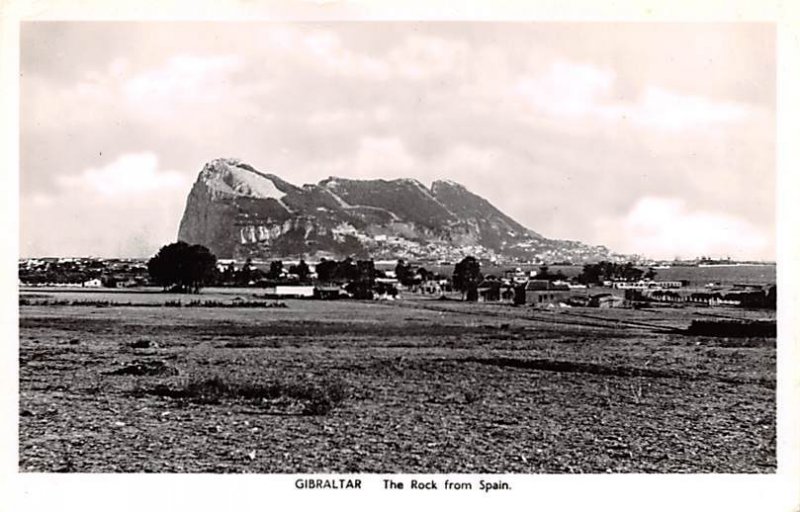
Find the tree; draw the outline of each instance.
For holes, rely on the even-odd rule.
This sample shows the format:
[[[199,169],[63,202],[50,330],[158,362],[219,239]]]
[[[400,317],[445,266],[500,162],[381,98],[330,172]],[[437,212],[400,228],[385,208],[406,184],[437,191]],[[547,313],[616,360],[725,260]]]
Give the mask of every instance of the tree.
[[[334,275],[334,279],[339,282],[351,282],[359,279],[359,269],[357,263],[352,258],[348,257],[338,263]]]
[[[302,258],[297,265],[291,265],[289,269],[289,273],[292,274],[297,275],[300,282],[306,282],[310,274],[310,269]]]
[[[151,279],[160,286],[182,293],[198,293],[200,288],[213,280],[216,272],[216,258],[209,249],[201,245],[191,245],[180,241],[162,247],[155,256],[149,260],[147,266]]]
[[[247,286],[253,278],[253,271],[252,260],[251,258],[247,258],[245,263],[242,268],[237,275],[237,283],[241,286]]]
[[[283,262],[279,260],[271,261],[269,270],[267,274],[267,278],[273,280],[277,280],[281,277],[283,270]]]
[[[416,272],[416,274],[421,281],[424,282],[431,280],[435,277],[434,276],[433,272],[429,271],[423,267],[419,267]]]
[[[220,277],[220,282],[224,284],[228,284],[235,283],[236,275],[237,273],[234,262],[231,262],[225,269]]]
[[[399,259],[397,264],[395,268],[395,275],[398,280],[402,285],[407,286],[411,286],[414,281],[414,277],[412,269],[410,265],[406,263],[403,259]]]
[[[371,287],[374,283],[376,276],[376,272],[375,265],[373,260],[360,260],[355,264],[358,270],[357,281],[363,282],[367,284]]]
[[[373,260],[359,260],[353,265],[348,266],[350,269],[355,268],[355,273],[349,281],[345,288],[354,298],[359,299],[371,300],[373,297],[373,290],[375,282],[375,278],[376,272]]]
[[[558,281],[562,281],[567,279],[567,276],[560,270],[554,273],[550,272],[550,268],[546,265],[542,265],[544,266],[540,266],[539,270],[535,276],[537,280]]]
[[[645,272],[637,268],[630,261],[624,265],[606,261],[602,261],[595,264],[588,264],[584,265],[583,271],[576,279],[585,284],[599,284],[607,280],[613,280],[636,281],[642,278]]]
[[[462,295],[465,295],[467,301],[477,301],[477,289],[478,285],[482,279],[482,275],[480,271],[480,264],[473,256],[468,256],[456,264],[452,275],[453,287],[457,290],[462,292]]]
[[[323,258],[316,266],[316,271],[318,280],[322,282],[331,282],[334,278],[336,271],[338,267],[338,263],[333,260],[327,260]]]

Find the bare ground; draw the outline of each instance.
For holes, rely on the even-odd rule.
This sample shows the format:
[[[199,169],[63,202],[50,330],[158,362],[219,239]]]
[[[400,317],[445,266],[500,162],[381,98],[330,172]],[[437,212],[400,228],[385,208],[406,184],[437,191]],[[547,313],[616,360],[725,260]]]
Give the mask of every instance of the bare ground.
[[[448,301],[405,300],[392,303],[289,301],[286,310],[140,307],[28,306],[20,307],[20,471],[37,472],[490,472],[549,473],[580,472],[775,472],[775,438],[775,339],[764,338],[729,339],[689,336],[679,331],[708,310],[604,311],[575,308],[564,313],[491,305],[471,305]],[[251,393],[190,396],[185,390],[212,377]],[[299,386],[327,391],[333,384],[343,390],[343,399],[331,400],[328,408],[314,409]],[[272,395],[255,393],[266,383]]]

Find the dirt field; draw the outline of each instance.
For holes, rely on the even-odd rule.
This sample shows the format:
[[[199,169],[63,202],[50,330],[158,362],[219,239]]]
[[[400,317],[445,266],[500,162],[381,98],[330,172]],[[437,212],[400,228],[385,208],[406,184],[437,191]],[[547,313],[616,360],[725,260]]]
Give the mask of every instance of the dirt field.
[[[21,305],[20,310],[20,470],[28,472],[468,472],[472,473],[655,472],[775,472],[775,340],[763,338],[713,338],[689,336],[679,331],[708,314],[763,316],[734,310],[706,309],[605,310],[573,308],[562,312],[411,298],[392,303],[287,301],[285,308],[162,307],[166,297],[151,293],[144,306],[127,294],[114,294],[113,301],[140,304],[128,306]]]

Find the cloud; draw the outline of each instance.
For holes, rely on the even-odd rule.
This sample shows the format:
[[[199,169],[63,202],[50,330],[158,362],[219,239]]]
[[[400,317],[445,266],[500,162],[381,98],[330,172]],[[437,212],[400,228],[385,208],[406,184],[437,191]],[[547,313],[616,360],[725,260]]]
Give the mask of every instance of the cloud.
[[[444,75],[451,75],[464,69],[471,56],[469,46],[463,42],[428,36],[413,35],[405,39],[404,43],[388,53],[387,58],[391,69],[400,77],[412,80],[435,80]]]
[[[46,254],[93,255],[110,257],[124,255],[142,257],[151,255],[161,245],[175,240],[181,215],[191,183],[180,173],[160,169],[157,156],[150,151],[121,155],[106,166],[86,169],[78,175],[59,177],[57,190],[48,195],[37,193],[29,198],[21,197],[22,245],[22,252]]]
[[[366,179],[389,178],[401,176],[412,177],[420,171],[420,163],[413,155],[409,153],[402,140],[396,137],[387,137],[367,136],[360,139],[355,152],[352,156],[325,163],[323,167],[329,174],[341,177]]]
[[[705,128],[712,125],[724,125],[739,121],[751,114],[751,110],[743,105],[730,102],[713,101],[704,97],[680,94],[657,87],[648,87],[643,97],[636,105],[609,105],[598,109],[600,114],[610,119],[628,118],[638,125],[679,132],[683,130]]]
[[[161,171],[158,167],[158,158],[153,152],[143,152],[120,155],[116,160],[101,168],[90,168],[75,176],[59,176],[57,180],[60,185],[71,192],[91,194],[97,194],[106,198],[115,198],[153,192],[162,192],[170,190],[185,190],[187,182],[183,174],[173,171]]]
[[[775,258],[771,252],[772,242],[762,231],[749,222],[731,214],[691,209],[680,198],[647,196],[638,201],[622,220],[616,222],[604,221],[599,224],[609,239],[617,238],[619,250],[661,258],[709,256],[714,257],[746,257],[756,255],[763,258]],[[610,234],[611,229],[617,234]]]
[[[551,237],[577,239],[622,250],[631,247],[624,222],[632,204],[645,197],[683,199],[688,213],[721,212],[736,204],[736,215],[769,240],[773,223],[775,113],[772,104],[770,45],[764,43],[771,32],[728,26],[685,25],[662,32],[609,24],[439,23],[233,23],[54,24],[29,24],[24,31],[21,88],[21,200],[30,217],[78,231],[98,219],[118,218],[119,238],[132,240],[138,216],[152,220],[159,229],[136,231],[149,248],[173,237],[190,184],[206,160],[232,155],[297,184],[315,182],[330,175],[358,178],[452,179],[461,182],[531,228]],[[55,241],[53,233],[29,223],[21,233],[26,243],[36,236],[44,253],[77,246],[69,240]],[[168,229],[148,212],[167,206],[173,227]],[[108,244],[100,239],[85,242],[85,252]],[[122,202],[138,213],[125,220]],[[603,230],[595,229],[594,218],[608,221]],[[72,214],[89,221],[65,223]],[[80,209],[89,200],[96,212]]]
[[[244,64],[239,56],[225,55],[202,56],[186,55],[177,55],[169,58],[165,66],[145,71],[133,76],[122,85],[127,98],[134,103],[145,103],[167,101],[211,102],[221,99],[227,89],[227,81],[231,73],[240,69]],[[116,72],[113,63],[111,73]],[[119,69],[118,61],[115,68]]]
[[[527,101],[537,112],[556,117],[587,117],[606,122],[628,121],[640,126],[667,131],[679,132],[684,130],[703,129],[712,125],[724,125],[737,122],[752,114],[752,109],[742,104],[724,101],[717,101],[698,95],[685,95],[659,86],[647,86],[641,96],[632,100],[620,101],[614,98],[616,75],[613,71],[588,64],[561,60],[552,64],[546,72],[540,75],[523,77],[515,83],[513,90]]]
[[[613,72],[590,65],[564,61],[560,61],[551,65],[547,72],[537,77],[526,77],[519,80],[514,87],[517,93],[526,98],[537,110],[556,116],[579,116],[593,114],[599,109],[598,101],[602,100],[610,91],[615,77]]]

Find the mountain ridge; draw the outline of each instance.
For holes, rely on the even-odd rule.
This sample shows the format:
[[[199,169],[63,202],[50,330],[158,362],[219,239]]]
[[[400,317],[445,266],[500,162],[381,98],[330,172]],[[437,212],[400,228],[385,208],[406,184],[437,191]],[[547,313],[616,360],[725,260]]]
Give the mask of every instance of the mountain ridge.
[[[607,247],[586,245],[580,242],[548,239],[505,214],[485,199],[452,180],[436,180],[428,187],[414,178],[376,179],[363,180],[331,176],[315,184],[295,185],[274,174],[261,171],[239,159],[219,158],[206,163],[189,193],[178,233],[178,240],[205,245],[220,258],[360,257],[455,260],[467,255],[488,259],[527,262],[563,260],[594,261],[610,256]]]

